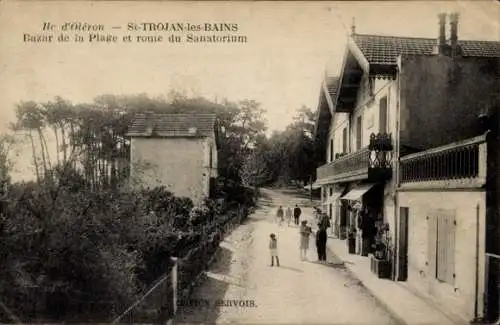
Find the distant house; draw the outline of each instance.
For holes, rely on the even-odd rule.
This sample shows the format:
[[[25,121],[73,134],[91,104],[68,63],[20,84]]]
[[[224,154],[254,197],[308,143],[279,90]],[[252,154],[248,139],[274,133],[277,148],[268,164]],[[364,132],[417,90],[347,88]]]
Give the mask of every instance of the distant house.
[[[341,239],[346,239],[348,229],[356,230],[356,254],[380,253],[368,246],[379,239],[385,241],[388,247],[385,258],[370,257],[374,265],[383,260],[390,274],[383,276],[406,282],[407,286],[458,320],[476,320],[486,314],[485,299],[489,300],[490,310],[498,301],[498,289],[488,285],[495,272],[489,270],[484,257],[490,252],[500,259],[500,250],[491,239],[499,228],[489,197],[494,192],[489,182],[495,171],[485,169],[499,143],[491,143],[482,120],[491,115],[498,88],[500,42],[458,39],[458,17],[451,14],[449,40],[446,36],[446,16],[440,14],[438,39],[358,34],[354,32],[349,39],[339,77],[325,78],[321,88],[315,137],[321,157],[314,186],[322,188],[322,209],[331,216],[335,234]],[[372,218],[358,217],[357,213],[360,206],[369,208]],[[373,233],[373,224],[378,227],[380,234]]]
[[[136,116],[129,127],[128,135],[131,139],[130,159],[131,167],[130,175],[132,184],[136,186],[148,187],[163,186],[178,196],[191,198],[195,204],[210,196],[217,176],[218,148],[216,115],[212,114],[142,114]]]

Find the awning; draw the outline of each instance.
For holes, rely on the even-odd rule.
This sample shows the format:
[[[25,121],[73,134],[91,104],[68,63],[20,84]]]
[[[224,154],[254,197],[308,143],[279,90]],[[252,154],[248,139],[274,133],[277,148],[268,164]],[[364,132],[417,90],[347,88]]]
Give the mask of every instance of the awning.
[[[374,186],[376,184],[365,184],[357,186],[346,194],[340,199],[349,200],[354,200],[352,201],[358,200]]]
[[[321,188],[321,183],[320,185],[317,181],[313,183],[311,187],[313,188],[311,189],[317,189]]]

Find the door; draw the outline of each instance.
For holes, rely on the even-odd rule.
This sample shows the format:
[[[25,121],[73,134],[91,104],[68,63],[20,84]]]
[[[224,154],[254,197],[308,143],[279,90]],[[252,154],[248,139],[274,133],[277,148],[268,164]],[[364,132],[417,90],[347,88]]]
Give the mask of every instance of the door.
[[[387,123],[387,116],[388,118],[387,109],[388,103],[387,96],[386,96],[381,99],[380,98],[379,107],[379,132],[383,134],[388,132]]]
[[[362,135],[363,137],[362,130],[362,118],[360,115],[357,119],[356,128],[356,150],[360,150],[362,146]]]
[[[408,231],[409,207],[400,207],[399,220],[399,225],[398,248],[398,258],[397,281],[406,281],[408,276]]]
[[[342,147],[343,153],[347,153],[348,151],[348,139],[347,132],[347,128],[346,126],[343,130],[342,137]]]

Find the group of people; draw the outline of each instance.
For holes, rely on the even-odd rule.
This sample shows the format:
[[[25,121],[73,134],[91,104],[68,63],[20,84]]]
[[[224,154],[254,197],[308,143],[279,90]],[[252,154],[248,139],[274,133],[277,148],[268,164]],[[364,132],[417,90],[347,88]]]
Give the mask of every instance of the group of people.
[[[294,224],[298,226],[299,224],[299,220],[302,212],[299,206],[297,204],[293,210],[289,207],[288,207],[285,212],[283,208],[281,205],[278,209],[276,213],[277,220],[278,226],[282,226],[283,223],[286,216],[287,221],[287,225],[290,226],[291,220],[293,215],[294,223]]]
[[[316,245],[318,257],[318,261],[322,262],[326,261],[326,245],[328,237],[327,230],[331,225],[328,216],[322,213],[318,223],[318,229],[316,232]],[[307,220],[303,220],[300,224],[299,232],[300,236],[300,256],[301,260],[307,260],[307,253],[309,249],[310,237],[313,233],[312,229],[308,224]],[[277,246],[277,237],[273,232],[270,236],[269,248],[271,252],[271,266],[274,266],[274,262],[276,259],[276,265],[279,266],[279,260]],[[290,225],[292,214],[290,206],[285,213],[282,206],[280,206],[277,211],[276,215],[280,226],[284,220],[285,216],[288,220],[288,225]],[[301,213],[301,209],[300,209],[297,204],[293,211],[294,223],[299,226],[299,220]]]

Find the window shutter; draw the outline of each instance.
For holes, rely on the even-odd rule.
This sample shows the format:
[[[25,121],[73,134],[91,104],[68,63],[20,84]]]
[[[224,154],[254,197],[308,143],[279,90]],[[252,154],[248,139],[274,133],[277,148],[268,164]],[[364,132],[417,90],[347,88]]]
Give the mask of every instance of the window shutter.
[[[445,281],[447,276],[447,250],[446,252],[447,246],[448,237],[447,220],[446,215],[443,215],[442,212],[437,215],[437,273],[436,278],[442,281]]]
[[[437,231],[437,220],[435,216],[429,215],[427,218],[428,233],[427,236],[427,256],[428,272],[431,277],[436,277],[436,251],[437,237],[436,239]]]
[[[447,212],[447,225],[448,227],[447,232],[448,236],[447,241],[447,268],[446,277],[445,281],[448,283],[453,285],[455,282],[455,240],[456,224],[456,220],[454,211]]]

